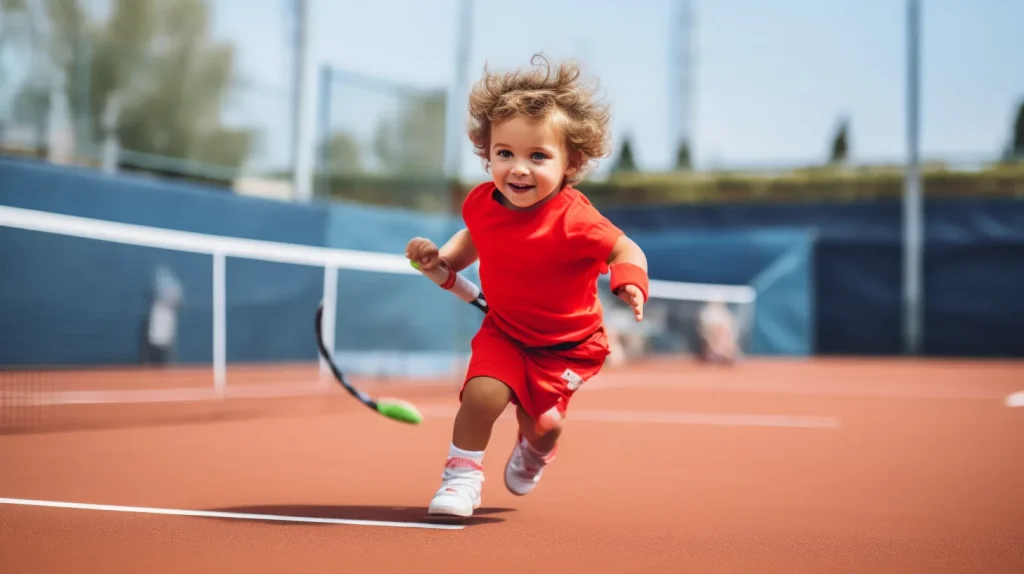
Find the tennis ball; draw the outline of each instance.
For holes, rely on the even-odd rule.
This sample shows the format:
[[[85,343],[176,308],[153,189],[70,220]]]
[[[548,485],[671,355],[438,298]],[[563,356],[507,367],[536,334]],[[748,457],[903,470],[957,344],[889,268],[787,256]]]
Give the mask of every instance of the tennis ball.
[[[385,398],[377,401],[377,411],[383,415],[391,419],[412,424],[419,424],[422,420],[422,415],[414,405],[401,399]]]

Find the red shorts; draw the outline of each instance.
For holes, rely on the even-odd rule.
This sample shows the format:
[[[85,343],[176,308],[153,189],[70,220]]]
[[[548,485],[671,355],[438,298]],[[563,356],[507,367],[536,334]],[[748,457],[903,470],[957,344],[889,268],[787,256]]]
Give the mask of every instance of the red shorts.
[[[580,385],[599,373],[609,353],[607,334],[603,328],[599,329],[580,344],[568,350],[556,350],[528,347],[509,337],[497,327],[489,317],[485,317],[479,330],[472,340],[470,361],[463,386],[474,377],[487,376],[501,381],[511,389],[513,394],[512,402],[521,406],[534,421],[539,420],[540,415],[555,407],[564,415],[571,398]],[[461,389],[459,396],[461,402],[462,394]]]

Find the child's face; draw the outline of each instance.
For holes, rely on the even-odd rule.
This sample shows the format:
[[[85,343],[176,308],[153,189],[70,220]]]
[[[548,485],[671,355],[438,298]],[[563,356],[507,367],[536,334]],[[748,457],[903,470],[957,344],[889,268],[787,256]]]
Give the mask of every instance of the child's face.
[[[545,199],[558,190],[570,167],[570,159],[567,148],[557,125],[549,119],[537,120],[526,117],[518,116],[492,127],[490,157],[492,177],[498,189],[510,205],[517,208],[529,207]]]

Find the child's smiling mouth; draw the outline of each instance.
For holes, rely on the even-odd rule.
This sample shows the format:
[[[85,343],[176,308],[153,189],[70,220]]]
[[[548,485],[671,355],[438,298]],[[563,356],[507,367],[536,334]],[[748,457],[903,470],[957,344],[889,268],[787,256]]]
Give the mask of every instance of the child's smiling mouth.
[[[519,193],[523,193],[533,189],[534,185],[525,184],[507,183],[508,187],[513,191]]]

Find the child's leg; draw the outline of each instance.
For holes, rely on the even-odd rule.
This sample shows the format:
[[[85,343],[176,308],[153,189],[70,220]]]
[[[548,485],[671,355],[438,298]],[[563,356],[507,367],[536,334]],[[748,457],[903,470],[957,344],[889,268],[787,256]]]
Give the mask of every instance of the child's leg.
[[[460,407],[453,426],[452,439],[442,477],[442,483],[428,509],[428,515],[470,516],[481,503],[481,491],[484,478],[483,469],[483,456],[491,435],[494,423],[504,410],[510,399],[511,391],[504,383],[491,377],[480,376],[469,379],[463,388]]]
[[[555,450],[558,441],[564,429],[564,414],[561,415],[562,419],[550,429],[543,429],[539,427],[538,423],[531,418],[521,406],[517,406],[516,412],[519,430],[523,438],[539,453],[549,453]]]
[[[505,468],[505,486],[512,494],[523,496],[533,491],[539,481],[545,467],[553,461],[558,449],[558,442],[565,428],[565,415],[572,397],[578,388],[600,371],[609,352],[606,337],[602,330],[579,346],[566,352],[546,352],[530,353],[526,358],[528,384],[533,385],[530,393],[532,400],[528,403],[521,403],[517,411],[519,435]]]
[[[452,444],[459,449],[466,451],[483,452],[490,439],[494,423],[506,408],[511,398],[511,392],[508,386],[500,381],[491,377],[474,377],[467,382],[463,390],[460,408],[453,423]]]
[[[522,496],[532,492],[542,476],[543,470],[556,457],[558,441],[564,429],[564,415],[556,424],[544,429],[519,405],[516,411],[519,429],[517,441],[506,465],[504,481],[507,489],[513,494]]]

